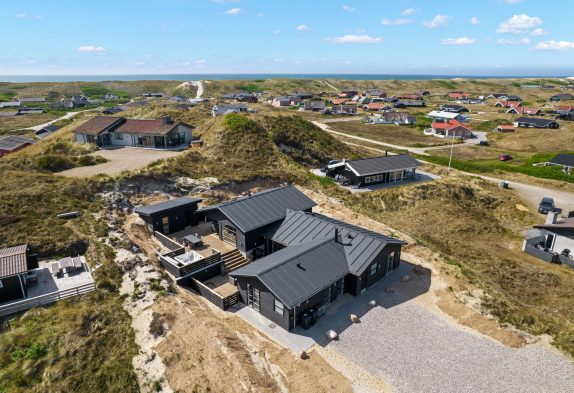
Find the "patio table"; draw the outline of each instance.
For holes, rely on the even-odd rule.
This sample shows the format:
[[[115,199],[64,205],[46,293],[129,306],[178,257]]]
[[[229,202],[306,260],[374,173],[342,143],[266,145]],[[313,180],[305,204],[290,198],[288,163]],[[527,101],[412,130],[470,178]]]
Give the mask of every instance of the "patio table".
[[[67,273],[68,272],[69,272],[71,267],[72,269],[74,265],[72,258],[68,257],[67,257],[65,258],[64,258],[59,261],[59,266],[61,270],[65,269]]]

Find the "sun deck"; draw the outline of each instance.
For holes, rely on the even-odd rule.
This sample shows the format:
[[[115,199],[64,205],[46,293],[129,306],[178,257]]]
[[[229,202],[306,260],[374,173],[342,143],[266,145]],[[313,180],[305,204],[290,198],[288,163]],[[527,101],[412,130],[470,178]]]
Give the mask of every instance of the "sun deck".
[[[218,275],[207,280],[202,283],[216,293],[223,297],[227,297],[232,295],[238,292],[237,286],[230,284],[228,275]]]
[[[186,228],[184,230],[176,232],[170,235],[170,237],[174,238],[178,243],[183,244],[183,239],[185,236],[198,234],[201,237],[203,245],[193,249],[194,251],[206,257],[213,255],[214,252],[220,252],[221,254],[235,250],[234,246],[221,240],[214,232],[210,224],[206,223],[200,223],[199,225]]]

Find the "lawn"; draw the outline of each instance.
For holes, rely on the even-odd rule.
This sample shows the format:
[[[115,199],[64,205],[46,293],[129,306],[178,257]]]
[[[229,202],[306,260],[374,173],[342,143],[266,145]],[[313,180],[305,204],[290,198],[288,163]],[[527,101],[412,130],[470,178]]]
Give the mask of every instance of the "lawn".
[[[11,133],[15,130],[34,126],[45,123],[52,120],[56,119],[58,116],[52,114],[45,113],[41,114],[35,114],[15,116],[0,117],[0,135],[5,134]]]
[[[423,147],[438,146],[448,144],[442,139],[429,136],[425,136],[421,130],[415,127],[388,125],[375,125],[363,124],[362,119],[358,118],[356,122],[334,122],[329,124],[332,130],[352,135],[370,139],[385,143],[393,144],[410,147]]]

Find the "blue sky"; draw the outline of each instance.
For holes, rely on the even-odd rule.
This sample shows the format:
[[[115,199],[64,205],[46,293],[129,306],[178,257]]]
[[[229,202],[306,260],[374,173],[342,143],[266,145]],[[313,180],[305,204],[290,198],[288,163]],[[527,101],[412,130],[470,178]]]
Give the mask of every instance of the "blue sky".
[[[14,0],[3,2],[0,12],[3,37],[0,47],[0,74],[122,74],[211,73],[377,73],[477,75],[574,75],[574,30],[567,10],[572,9],[571,0],[542,1],[538,0],[362,0],[289,0],[83,0]]]

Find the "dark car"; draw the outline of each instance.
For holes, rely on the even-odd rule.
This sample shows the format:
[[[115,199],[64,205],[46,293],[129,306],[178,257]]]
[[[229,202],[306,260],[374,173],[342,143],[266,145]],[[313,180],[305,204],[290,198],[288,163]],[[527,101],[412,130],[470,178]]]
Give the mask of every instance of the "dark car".
[[[514,158],[511,155],[507,154],[500,154],[499,156],[499,160],[504,162],[512,160]]]
[[[553,198],[548,197],[544,197],[539,204],[538,208],[538,212],[542,214],[547,214],[555,209],[555,206]]]
[[[489,144],[489,142],[487,141],[480,141],[479,144],[481,146],[488,146]]]

